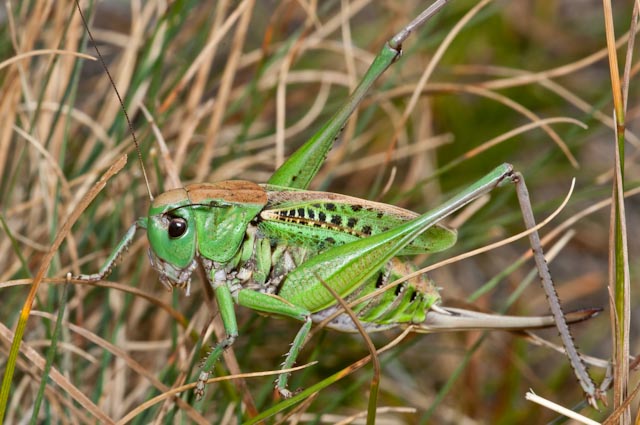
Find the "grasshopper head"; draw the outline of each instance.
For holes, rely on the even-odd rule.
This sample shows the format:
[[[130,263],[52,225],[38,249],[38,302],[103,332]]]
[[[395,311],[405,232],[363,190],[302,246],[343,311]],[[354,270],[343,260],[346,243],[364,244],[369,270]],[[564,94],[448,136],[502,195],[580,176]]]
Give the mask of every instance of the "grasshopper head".
[[[195,260],[199,257],[212,261],[218,267],[224,267],[236,255],[246,236],[247,227],[267,202],[266,191],[257,184],[244,181],[226,181],[212,184],[193,184],[181,189],[171,190],[162,194],[155,199],[150,208],[147,224],[147,232],[150,244],[150,260],[153,267],[159,272],[162,283],[170,289],[174,287],[184,288],[189,292],[190,277],[197,264]]]
[[[150,207],[147,224],[147,233],[150,244],[149,255],[151,266],[159,272],[161,282],[169,289],[176,287],[185,289],[188,296],[190,288],[190,276],[196,265],[196,230],[194,213],[188,196],[188,192],[184,189],[175,189],[164,193],[157,197]]]

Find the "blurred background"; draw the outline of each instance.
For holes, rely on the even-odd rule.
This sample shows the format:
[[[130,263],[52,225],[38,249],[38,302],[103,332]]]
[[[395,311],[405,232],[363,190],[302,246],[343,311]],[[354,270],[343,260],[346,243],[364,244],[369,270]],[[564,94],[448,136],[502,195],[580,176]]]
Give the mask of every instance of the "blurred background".
[[[0,324],[14,330],[32,279],[65,219],[108,166],[127,151],[129,163],[83,212],[50,264],[48,278],[41,284],[23,340],[44,358],[56,329],[60,330],[52,365],[68,380],[70,388],[48,381],[37,422],[94,423],[97,409],[115,422],[132,412],[136,423],[191,421],[237,423],[274,405],[272,376],[208,385],[206,399],[197,406],[190,392],[141,409],[144,402],[174,386],[193,381],[201,355],[195,342],[217,313],[202,275],[195,274],[191,296],[166,292],[148,263],[146,237],[141,233],[106,284],[63,286],[65,273],[94,273],[137,217],[145,215],[149,202],[126,120],[102,63],[77,56],[81,53],[97,56],[73,1],[4,2],[1,10],[0,127],[0,205],[3,230],[0,237]],[[571,327],[580,351],[607,360],[612,352],[608,276],[610,203],[615,143],[612,100],[602,3],[592,0],[511,2],[454,0],[404,43],[404,54],[376,84],[345,129],[311,187],[384,202],[421,212],[434,207],[502,162],[511,162],[526,178],[538,222],[560,205],[575,178],[576,189],[564,211],[540,233],[553,236],[544,249],[556,252],[550,268],[565,309],[604,307],[601,316]],[[192,182],[242,179],[265,182],[283,159],[314,134],[346,98],[383,44],[429,4],[417,1],[217,1],[110,1],[79,3],[132,121],[154,194]],[[565,356],[510,333],[410,335],[384,355],[378,407],[391,410],[379,413],[378,423],[547,423],[557,415],[524,399],[527,389],[600,420],[612,413],[584,408],[583,395]],[[527,240],[520,241],[430,272],[441,291],[445,303],[516,315],[545,315],[549,309],[530,262],[517,262],[529,248]],[[426,266],[520,232],[524,228],[513,188],[507,186],[446,222],[458,229],[459,243],[447,252],[411,259],[418,266]],[[216,374],[277,370],[300,324],[238,309],[240,336],[231,350],[239,366],[217,365]],[[369,354],[361,336],[321,330],[313,334],[298,363],[319,362],[292,376],[291,388],[307,388]],[[370,364],[307,399],[295,412],[300,422],[337,422],[366,410],[372,370]],[[638,177],[638,58],[632,64],[627,116],[626,181],[631,283],[637,275],[639,250]],[[42,374],[33,355],[19,360],[5,419],[12,424],[31,414]],[[620,68],[624,66],[633,2],[624,0],[613,7]],[[637,295],[631,286],[631,355],[637,351]],[[0,366],[5,367],[11,337],[2,334]],[[378,348],[391,341],[398,331],[374,336]],[[559,344],[554,329],[537,334]],[[592,368],[592,376],[600,383],[605,370]],[[62,307],[64,321],[56,328],[55,317]],[[96,407],[79,400],[74,390],[86,396]],[[632,371],[629,385],[633,388],[638,380]]]

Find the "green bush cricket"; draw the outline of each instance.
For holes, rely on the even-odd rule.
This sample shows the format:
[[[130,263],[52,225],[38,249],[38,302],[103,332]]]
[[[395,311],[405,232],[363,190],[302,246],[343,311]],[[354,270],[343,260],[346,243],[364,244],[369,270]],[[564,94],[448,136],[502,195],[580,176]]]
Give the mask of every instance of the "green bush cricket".
[[[148,216],[140,218],[131,226],[98,273],[75,277],[81,280],[102,280],[109,274],[118,259],[131,244],[138,229],[146,229],[150,245],[149,255],[152,266],[159,272],[161,281],[168,289],[183,288],[189,295],[191,273],[201,263],[215,294],[227,337],[218,343],[204,362],[195,393],[201,398],[212,366],[239,335],[235,315],[235,304],[268,314],[293,318],[303,323],[283,363],[283,369],[291,368],[313,324],[331,317],[328,327],[347,332],[356,332],[356,327],[324,285],[328,285],[350,304],[367,332],[411,326],[416,332],[474,329],[528,329],[556,324],[577,377],[591,404],[595,406],[600,393],[593,383],[573,343],[544,259],[523,178],[508,164],[501,165],[442,205],[421,215],[393,206],[337,194],[306,190],[346,122],[378,77],[400,56],[402,42],[444,5],[446,1],[438,1],[386,43],[356,89],[329,122],[279,168],[265,185],[238,180],[188,185],[184,188],[171,190],[152,200]],[[497,187],[510,182],[515,184],[538,270],[551,307],[552,317],[518,317],[486,315],[439,306],[440,298],[436,287],[425,275],[419,275],[391,288],[393,282],[415,270],[403,256],[446,250],[456,242],[456,232],[440,224],[444,218]],[[282,396],[289,398],[288,373],[281,373],[275,385]],[[373,297],[362,299],[387,286],[387,291]],[[593,313],[589,310],[574,320],[583,320]]]

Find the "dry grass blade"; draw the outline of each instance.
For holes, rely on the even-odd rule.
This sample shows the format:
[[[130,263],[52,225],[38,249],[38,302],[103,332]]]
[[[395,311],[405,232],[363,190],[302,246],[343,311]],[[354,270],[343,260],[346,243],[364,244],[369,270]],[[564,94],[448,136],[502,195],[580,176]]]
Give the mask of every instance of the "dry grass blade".
[[[96,58],[90,55],[77,52],[73,51],[69,51],[56,49],[43,49],[41,50],[35,50],[14,56],[1,62],[0,63],[0,70],[19,61],[28,59],[34,56],[43,55],[68,55],[73,56],[84,59],[92,60],[96,60]]]
[[[602,425],[613,425],[619,422],[622,418],[625,413],[630,407],[632,402],[633,402],[640,392],[640,383],[635,385],[634,389],[624,401],[622,404],[612,411],[610,415],[606,420],[602,422]]]
[[[614,298],[611,323],[613,334],[614,389],[613,406],[617,408],[625,404],[628,397],[629,374],[630,302],[631,304],[629,258],[628,253],[627,230],[625,204],[623,192],[625,177],[625,102],[621,85],[617,54],[615,47],[615,35],[612,5],[609,0],[603,0],[605,30],[607,45],[613,104],[613,114],[616,125],[614,133],[614,175],[612,191],[612,200],[610,238],[610,290]],[[631,423],[631,410],[628,406],[619,418],[619,423],[625,425]]]
[[[127,414],[116,423],[119,425],[123,425],[131,421],[146,410],[160,403],[173,398],[187,391],[192,391],[195,387],[197,383],[189,383],[174,388],[168,389],[163,393],[146,401]],[[275,376],[281,373],[281,370],[263,372],[254,372],[211,378],[207,380],[207,384],[217,383],[231,380],[253,378],[269,376]],[[287,372],[292,372],[302,370],[315,364],[314,362],[284,370]],[[209,423],[205,421],[204,423]]]
[[[234,35],[233,44],[231,48],[231,54],[226,63],[225,68],[220,85],[220,90],[217,97],[212,116],[206,135],[208,142],[205,146],[200,159],[196,167],[196,179],[200,181],[204,181],[209,172],[209,164],[212,158],[218,138],[218,134],[222,123],[222,119],[228,107],[229,97],[235,74],[236,74],[242,49],[255,4],[255,0],[247,0],[243,13],[239,20],[237,29]]]
[[[29,293],[22,309],[13,340],[2,383],[2,388],[0,394],[0,418],[4,417],[12,381],[19,348],[26,326],[27,321],[37,293],[38,288],[48,269],[54,256],[73,225],[78,219],[82,213],[106,185],[109,179],[121,170],[126,163],[127,158],[125,154],[117,160],[100,178],[83,198],[76,208],[71,213],[62,226],[50,248],[33,280]]]
[[[590,419],[571,410],[550,401],[544,398],[537,395],[530,390],[530,391],[526,393],[525,398],[530,401],[537,403],[560,414],[586,425],[599,425],[599,422]]]
[[[124,363],[133,371],[145,379],[149,381],[154,388],[165,393],[171,391],[169,387],[165,385],[159,380],[142,364],[133,359],[126,351],[115,345],[103,339],[81,327],[68,323],[64,323],[65,327],[106,350],[114,355],[118,358],[124,360]],[[191,405],[184,400],[177,398],[173,400],[186,414],[192,420],[199,423],[206,422],[205,418],[200,415]],[[47,318],[52,321],[52,315],[46,313],[34,311],[32,315]]]
[[[565,354],[564,349],[561,345],[558,345],[546,340],[535,334],[530,332],[526,332],[526,338],[530,343],[546,347],[564,355]],[[587,365],[594,366],[600,368],[605,369],[611,365],[608,359],[597,358],[581,354],[581,356]]]
[[[572,74],[597,62],[605,58],[609,55],[609,47],[605,47],[577,61],[552,69],[535,73],[527,73],[524,75],[520,75],[482,83],[480,85],[487,88],[497,89],[529,84],[536,83],[545,80]],[[635,37],[636,32],[627,32],[617,40],[613,40],[616,49],[622,46],[626,43],[630,42],[631,38]]]
[[[321,282],[325,289],[327,289],[340,305],[345,313],[350,317],[353,323],[362,337],[370,353],[371,359],[373,366],[373,375],[370,384],[369,400],[367,418],[367,424],[371,425],[375,423],[377,400],[379,388],[381,371],[380,363],[375,346],[354,312],[340,295],[331,287],[322,280],[321,277],[316,275],[317,279]]]
[[[415,88],[398,126],[395,134],[388,149],[389,156],[397,141],[400,128],[404,128],[412,112],[416,106],[418,100],[427,84],[429,79],[445,53],[450,46],[454,39],[470,21],[475,16],[486,6],[492,1],[490,0],[482,0],[466,13],[464,17],[457,22],[456,26],[451,29],[444,40],[439,46],[432,59],[421,76]]]
[[[623,100],[623,109],[626,113],[628,105],[628,101],[630,84],[632,64],[633,54],[635,42],[635,37],[631,37],[627,46],[624,71],[622,81],[621,92]],[[636,1],[634,4],[630,26],[630,34],[636,34],[638,27],[638,23],[640,12],[640,4]]]
[[[115,422],[74,385],[61,373],[56,368],[52,368],[50,374],[47,378],[49,378],[61,388],[65,390],[74,400],[94,416],[94,418],[105,424],[114,424]],[[29,359],[31,365],[35,365],[39,371],[44,371],[45,360],[35,349],[24,343],[20,343],[20,351],[25,357]],[[0,323],[0,335],[5,344],[9,344],[10,341],[16,341],[16,334]]]
[[[211,29],[218,30],[211,33],[216,35],[208,40],[206,47],[200,51],[198,57],[191,63],[189,68],[181,80],[161,105],[160,110],[162,113],[171,104],[179,93],[190,81],[201,66],[210,59],[215,52],[221,39],[231,28],[250,4],[248,1],[244,1],[235,7],[233,13],[229,15],[225,22],[219,29],[215,26]],[[224,15],[225,10],[224,5],[215,16],[220,17]],[[226,3],[222,2],[219,4],[223,5]]]
[[[546,78],[535,79],[541,86],[547,89],[552,93],[564,99],[586,114],[591,114],[601,123],[612,129],[615,127],[615,123],[609,114],[604,113],[599,110],[594,110],[592,105],[574,91],[570,90],[567,86]],[[531,72],[518,69],[490,66],[456,66],[457,74],[466,75],[474,75],[478,73],[482,75],[503,76],[509,77],[518,76],[534,76],[537,74]],[[628,127],[627,131],[628,141],[635,146],[640,146],[640,138],[636,135]],[[495,88],[490,84],[479,84],[485,88]]]
[[[540,122],[542,128],[557,145],[566,157],[575,168],[579,165],[571,153],[569,148],[556,131],[551,128],[544,120],[532,111],[509,97],[500,94],[494,91],[473,85],[469,85],[448,83],[432,83],[424,86],[423,93],[434,92],[442,92],[447,93],[452,92],[471,93],[494,100],[501,103],[526,117],[535,123]],[[401,86],[394,89],[389,90],[382,95],[376,96],[373,100],[378,101],[384,98],[391,98],[397,96],[401,96],[409,92],[414,93],[413,87]]]

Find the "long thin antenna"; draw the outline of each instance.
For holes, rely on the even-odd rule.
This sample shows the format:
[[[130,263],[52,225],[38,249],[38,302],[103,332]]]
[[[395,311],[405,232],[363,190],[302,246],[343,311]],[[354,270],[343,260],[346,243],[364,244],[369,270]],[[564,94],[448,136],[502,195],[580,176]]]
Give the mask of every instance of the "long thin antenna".
[[[111,75],[104,59],[99,50],[96,42],[91,32],[87,21],[83,13],[78,0],[75,0],[76,5],[87,32],[102,65],[107,75],[119,101],[123,113],[126,119],[133,141],[135,145],[139,162],[141,166],[143,176],[150,200],[153,201],[154,198],[151,191],[149,182],[146,171],[144,166],[143,159],[139,144],[135,134],[133,126],[129,117],[122,98]]]

